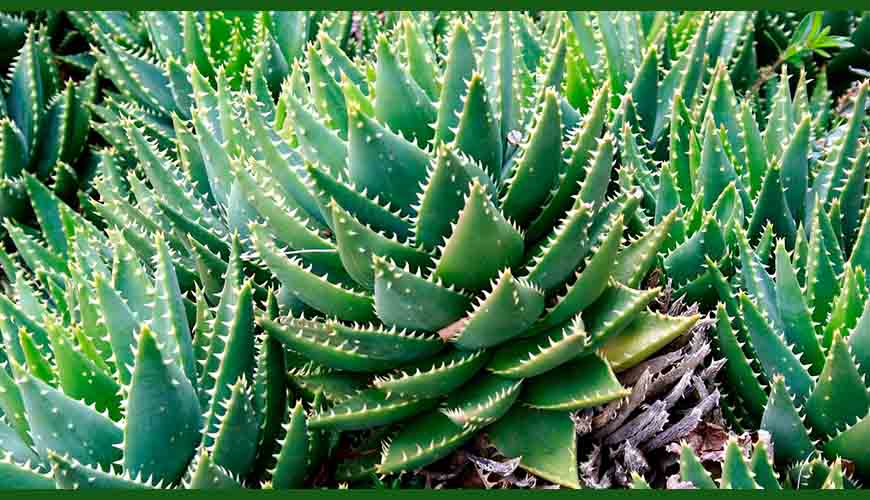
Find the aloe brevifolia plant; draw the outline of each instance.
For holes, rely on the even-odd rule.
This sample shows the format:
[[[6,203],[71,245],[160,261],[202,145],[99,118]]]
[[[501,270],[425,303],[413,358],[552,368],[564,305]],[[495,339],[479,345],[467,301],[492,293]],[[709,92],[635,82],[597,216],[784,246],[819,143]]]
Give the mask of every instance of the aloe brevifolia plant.
[[[156,254],[148,262],[141,260],[119,232],[102,233],[39,184],[32,185],[40,215],[63,226],[65,254],[59,256],[24,234],[18,234],[20,260],[6,262],[11,283],[6,295],[0,296],[0,330],[3,336],[0,371],[0,448],[0,482],[6,488],[111,488],[178,487],[199,488],[255,486],[282,488],[299,486],[315,465],[326,434],[308,431],[303,403],[287,406],[283,353],[276,343],[255,332],[252,281],[243,275],[238,240],[234,239],[222,290],[213,309],[202,296],[192,305],[181,291],[172,262],[174,253],[160,233],[155,236]],[[278,314],[273,295],[263,305],[266,316]]]
[[[320,431],[354,431],[386,427],[383,452],[340,465],[349,480],[371,472],[392,473],[415,469],[441,458],[484,429],[506,455],[522,456],[522,466],[557,483],[577,487],[574,430],[568,411],[603,403],[626,395],[612,373],[632,366],[692,326],[698,317],[673,318],[644,311],[658,291],[639,289],[675,216],[644,232],[626,229],[639,201],[638,192],[621,192],[611,180],[616,140],[605,130],[611,93],[603,87],[583,118],[559,93],[566,49],[564,38],[557,37],[537,56],[511,27],[509,14],[496,14],[453,23],[446,58],[439,68],[420,27],[409,17],[398,24],[406,54],[399,58],[384,35],[377,42],[373,70],[364,72],[322,38],[307,48],[305,62],[297,64],[273,109],[246,89],[234,93],[220,69],[214,86],[191,64],[192,123],[176,118],[177,161],[133,122],[121,123],[142,172],[123,176],[111,161],[104,161],[98,187],[101,199],[92,207],[145,258],[156,251],[147,234],[164,232],[181,282],[201,284],[209,301],[220,296],[233,231],[241,234],[242,268],[257,280],[253,294],[280,283],[281,319],[258,317],[261,327],[293,353],[288,365],[302,394],[321,394],[324,403],[311,413],[307,426]],[[472,36],[483,18],[491,28],[485,38]],[[529,441],[526,436],[537,428],[553,439]]]
[[[8,68],[7,81],[0,96],[0,217],[32,223],[32,213],[25,185],[25,177],[33,175],[51,186],[52,190],[66,200],[73,201],[79,185],[88,183],[94,171],[95,159],[86,146],[90,125],[90,112],[88,107],[97,97],[96,75],[92,73],[83,82],[74,84],[72,80],[61,81],[45,26],[21,25],[22,19],[4,16],[0,20],[4,27],[3,34],[11,38],[4,43],[14,43],[19,41],[16,35],[22,30],[20,46],[14,48],[15,55]],[[4,51],[14,50],[7,46]]]
[[[781,479],[775,468],[768,444],[760,439],[753,445],[751,457],[746,457],[742,448],[735,437],[731,437],[726,444],[721,465],[721,477],[715,481],[692,448],[684,442],[680,447],[679,480],[673,487],[680,488],[715,489],[845,489],[850,483],[845,474],[843,462],[838,459],[830,465],[820,462],[804,463],[795,471],[796,475]],[[635,474],[632,489],[650,489],[649,484],[642,476]]]
[[[818,82],[810,98],[805,73],[801,73],[793,97],[789,75],[783,69],[764,128],[759,128],[750,99],[739,100],[724,65],[718,65],[696,106],[686,106],[680,94],[676,94],[672,103],[667,161],[657,168],[650,155],[637,145],[636,136],[626,124],[623,128],[628,141],[623,164],[637,172],[632,182],[643,190],[646,213],[656,221],[674,209],[682,214],[665,244],[666,250],[662,264],[665,273],[679,291],[694,300],[717,301],[712,269],[705,262],[708,258],[728,277],[740,266],[736,233],[743,231],[765,263],[769,262],[775,238],[784,238],[789,249],[807,240],[814,200],[821,199],[843,251],[848,253],[855,243],[863,211],[861,197],[865,177],[860,143],[865,113],[866,83],[855,99],[856,112],[842,122],[830,123],[830,96],[823,81]],[[833,142],[815,139],[837,137]]]

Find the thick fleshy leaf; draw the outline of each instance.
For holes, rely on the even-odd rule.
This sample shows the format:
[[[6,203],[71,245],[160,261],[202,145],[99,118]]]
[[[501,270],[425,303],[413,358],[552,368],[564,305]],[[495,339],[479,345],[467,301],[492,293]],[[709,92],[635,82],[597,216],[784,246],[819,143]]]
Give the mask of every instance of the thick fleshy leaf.
[[[786,339],[772,326],[746,294],[741,294],[739,298],[743,314],[743,318],[754,348],[766,375],[771,378],[779,374],[783,377],[792,397],[801,403],[806,399],[812,388],[812,379],[800,359]]]
[[[439,411],[434,410],[413,419],[403,426],[397,435],[385,442],[381,461],[377,468],[378,472],[386,474],[418,469],[446,456],[474,436],[478,429],[474,426],[461,426],[456,424],[446,415]]]
[[[25,405],[29,425],[35,448],[41,456],[47,456],[48,450],[66,454],[83,463],[107,467],[122,456],[117,447],[122,441],[122,430],[106,416],[99,413],[84,403],[70,398],[24,371],[20,366],[13,364],[13,371]],[[63,419],[57,418],[60,414],[64,415]]]
[[[754,475],[748,464],[744,458],[743,453],[736,439],[731,438],[725,446],[725,455],[720,482],[721,489],[762,489],[755,480]]]
[[[313,273],[310,265],[306,265],[299,257],[288,258],[275,244],[263,226],[254,226],[252,230],[253,243],[264,262],[277,278],[294,296],[308,305],[324,313],[352,321],[368,321],[374,318],[373,300],[369,295],[343,287],[339,284],[328,281],[328,277]]]
[[[563,365],[557,370],[553,370],[539,376],[526,380],[521,400],[527,405],[535,408],[547,410],[573,410],[594,407],[626,396],[631,392],[621,386],[608,363],[598,355],[588,355]]]
[[[437,399],[421,399],[411,396],[403,396],[394,394],[388,395],[378,389],[370,389],[342,401],[321,413],[316,413],[309,418],[309,426],[313,428],[324,428],[340,430],[363,430],[400,421],[431,409],[437,404]]]
[[[465,81],[471,78],[475,63],[471,42],[466,26],[461,22],[457,21],[452,27],[445,66],[444,78],[438,103],[438,112],[435,129],[435,143],[448,143],[452,141],[455,135],[454,129],[459,122],[457,115],[463,108],[463,97],[467,91]]]
[[[609,338],[601,346],[598,352],[608,361],[614,371],[618,372],[623,371],[636,365],[644,360],[678,337],[687,333],[695,324],[700,316],[671,317],[666,315],[646,312],[641,312],[632,322],[617,335]]]
[[[526,143],[522,145],[512,173],[505,182],[506,191],[501,201],[501,207],[507,217],[523,225],[530,223],[538,213],[541,205],[546,199],[556,182],[562,168],[561,151],[561,126],[560,109],[555,91],[548,90],[545,96],[543,108],[538,115]]]
[[[375,310],[378,318],[386,324],[402,328],[417,329],[427,331],[436,331],[458,320],[470,308],[471,298],[450,287],[443,286],[436,281],[424,278],[420,274],[405,270],[389,260],[375,256],[373,262],[375,277],[374,296]],[[424,302],[418,299],[423,296],[427,298]]]
[[[490,356],[485,350],[471,351],[461,351],[455,350],[436,357],[403,366],[395,371],[386,374],[375,379],[374,386],[387,393],[396,393],[424,398],[430,398],[449,393],[471,379],[486,363]]]
[[[436,109],[423,89],[400,66],[391,48],[387,36],[381,35],[377,42],[377,61],[375,93],[375,114],[379,121],[385,124],[391,129],[400,133],[409,140],[415,141],[418,146],[423,147],[432,139],[434,131],[432,127],[437,118]]]
[[[771,434],[774,452],[777,463],[794,463],[808,459],[814,451],[814,446],[803,422],[795,407],[784,379],[782,376],[776,376],[773,380],[770,394],[761,423],[761,429],[765,430]]]
[[[870,408],[870,396],[863,377],[856,366],[849,348],[842,336],[837,331],[834,335],[827,357],[824,368],[806,403],[806,414],[813,430],[827,436],[834,435],[859,419],[867,415]]]
[[[716,489],[717,487],[710,474],[704,467],[691,447],[684,442],[681,446],[680,459],[680,477],[683,481],[691,483],[695,488],[702,489]]]
[[[431,266],[432,258],[426,252],[396,238],[382,234],[363,224],[333,201],[331,205],[331,217],[338,252],[345,270],[358,284],[367,289],[374,289],[375,273],[373,260],[375,256],[388,258],[400,266],[408,266],[410,271],[415,272]]]
[[[349,118],[348,158],[349,176],[351,181],[372,196],[379,196],[382,200],[394,204],[404,215],[413,216],[412,206],[417,202],[418,193],[426,179],[427,156],[418,146],[379,124],[371,118],[366,116],[357,108],[351,107],[348,112]]]
[[[787,341],[794,345],[796,351],[802,354],[804,360],[810,363],[812,372],[816,374],[820,372],[824,363],[824,354],[819,340],[816,334],[809,309],[806,303],[795,272],[786,250],[783,242],[779,241],[776,248],[776,297],[777,305],[784,327],[783,333]]]
[[[337,322],[300,319],[291,317],[280,323],[267,318],[259,318],[258,322],[270,336],[277,339],[287,347],[327,367],[355,372],[377,372],[403,365],[435,354],[443,348],[443,342],[435,336],[421,334],[395,329],[387,329],[373,325],[343,325]]]
[[[463,319],[458,331],[448,339],[460,349],[471,350],[489,347],[500,344],[523,333],[539,316],[544,308],[544,295],[542,291],[526,281],[514,278],[510,270],[506,268],[492,284],[491,290],[481,297],[467,317]]]

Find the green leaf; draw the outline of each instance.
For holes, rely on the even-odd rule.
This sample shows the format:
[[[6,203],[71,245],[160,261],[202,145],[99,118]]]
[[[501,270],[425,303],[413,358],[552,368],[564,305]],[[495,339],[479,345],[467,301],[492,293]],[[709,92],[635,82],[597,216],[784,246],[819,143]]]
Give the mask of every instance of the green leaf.
[[[410,141],[415,141],[419,147],[423,147],[432,139],[434,132],[432,126],[437,120],[437,111],[424,90],[409,75],[399,64],[391,48],[388,38],[382,34],[377,39],[377,60],[375,92],[375,115],[378,120]]]
[[[677,216],[676,209],[667,216],[658,224],[642,236],[621,249],[614,262],[611,276],[618,282],[630,287],[637,287],[646,276],[655,261],[658,251],[665,240]]]
[[[50,475],[30,464],[17,462],[14,457],[8,456],[4,456],[0,461],[0,476],[6,489],[39,489],[46,490],[55,488],[55,482]]]
[[[226,272],[224,285],[215,315],[202,374],[196,385],[199,394],[200,404],[205,416],[203,427],[203,443],[207,446],[211,446],[223,410],[221,406],[230,396],[231,386],[243,375],[250,379],[254,366],[254,338],[252,285],[250,280],[243,281],[238,240],[234,238],[230,264]]]
[[[467,91],[462,98],[462,106],[455,132],[455,136],[452,143],[457,149],[479,163],[490,179],[500,179],[504,154],[499,131],[499,121],[493,114],[491,103],[483,78],[480,73],[474,72],[470,77]]]
[[[265,226],[251,225],[251,234],[253,243],[264,262],[282,284],[292,290],[295,296],[315,309],[353,321],[366,321],[373,318],[372,299],[367,295],[328,281],[326,277],[314,273],[311,266],[298,257],[288,258],[286,254],[278,248],[271,236],[267,234]],[[332,252],[328,248],[299,252],[304,255],[309,252]]]
[[[582,269],[565,291],[557,297],[555,304],[547,309],[544,315],[534,326],[535,331],[552,327],[569,320],[573,316],[595,302],[608,287],[613,269],[612,265],[620,248],[623,234],[623,216],[620,214],[612,225],[610,230],[603,242],[593,251]]]
[[[187,321],[187,315],[177,277],[172,261],[168,247],[162,236],[158,234],[156,238],[157,253],[156,262],[154,307],[151,326],[159,344],[165,346],[165,352],[182,366],[186,375],[190,380],[194,380],[196,376],[189,325]]]
[[[814,446],[800,416],[795,408],[783,377],[779,375],[773,378],[771,391],[761,423],[761,429],[768,431],[771,435],[776,462],[781,463],[793,463],[808,459],[814,451]]]
[[[317,203],[328,225],[332,226],[330,204],[333,199],[342,207],[361,221],[379,231],[387,232],[402,238],[409,238],[412,233],[411,222],[389,203],[385,204],[377,197],[372,199],[362,193],[353,185],[333,177],[322,169],[307,163],[305,170],[309,177],[311,190],[317,198]]]
[[[486,36],[486,44],[482,52],[480,67],[484,68],[484,79],[487,85],[487,93],[492,101],[495,114],[499,117],[501,141],[504,145],[509,132],[518,128],[520,115],[518,89],[515,88],[515,43],[510,23],[510,18],[508,12],[501,12],[496,17],[495,22]]]
[[[680,478],[684,481],[693,484],[695,488],[702,489],[718,489],[710,474],[704,467],[693,450],[687,443],[683,442],[680,448]]]
[[[573,322],[535,335],[529,338],[515,341],[501,347],[495,351],[487,369],[500,376],[512,378],[522,378],[533,377],[547,372],[585,353],[590,343],[581,319],[577,317]]]
[[[323,118],[307,107],[291,93],[287,93],[284,97],[287,107],[287,120],[294,128],[295,132],[294,136],[299,143],[301,156],[310,162],[317,162],[327,167],[331,175],[336,176],[345,172],[347,168],[348,154],[347,145],[337,133],[325,124]],[[256,137],[261,138],[261,133],[257,133]]]
[[[771,223],[776,234],[785,238],[789,246],[793,246],[795,241],[797,228],[795,222],[791,215],[785,193],[790,193],[794,185],[786,189],[783,185],[782,173],[779,166],[772,166],[766,173],[761,191],[757,199],[747,233],[748,237],[753,241],[762,232],[762,228],[767,222]]]
[[[791,216],[796,223],[805,220],[806,204],[806,195],[808,183],[809,170],[808,159],[809,155],[810,127],[809,117],[804,117],[791,137],[784,149],[781,160],[782,186]]]
[[[454,285],[467,290],[479,291],[486,287],[502,268],[516,266],[522,257],[524,246],[521,234],[498,210],[488,198],[482,185],[475,179],[465,200],[465,205],[457,221],[453,226],[453,232],[440,251],[441,255],[435,266],[434,277],[442,280],[449,285]]]
[[[433,408],[437,403],[437,399],[420,399],[412,396],[388,395],[377,389],[368,389],[348,399],[343,400],[327,410],[312,415],[309,421],[310,428],[325,428],[343,431],[370,429],[379,426],[389,424],[406,419]]]
[[[848,346],[838,330],[834,335],[823,369],[815,386],[806,403],[806,414],[813,430],[823,435],[833,436],[867,414],[870,409],[870,395],[864,381],[863,375],[859,372]]]
[[[432,258],[428,253],[396,238],[378,232],[363,224],[342,208],[333,200],[331,204],[331,216],[338,252],[345,270],[356,282],[366,289],[374,289],[375,273],[373,258],[376,256],[388,258],[400,266],[407,266],[412,273],[431,266]]]
[[[97,412],[105,412],[115,421],[119,421],[121,417],[121,388],[113,378],[90,360],[62,327],[52,321],[46,324],[46,329],[48,333],[54,358],[54,370],[59,381],[59,385],[65,395],[93,406]]]
[[[815,331],[810,312],[805,300],[795,272],[782,241],[776,245],[776,300],[779,313],[782,319],[784,336],[787,341],[794,345],[795,350],[809,363],[813,374],[821,372],[824,362],[824,354],[820,343]]]
[[[213,438],[212,453],[214,463],[226,469],[232,473],[244,477],[250,470],[256,458],[259,430],[259,418],[253,405],[253,395],[245,375],[241,375],[228,389],[227,399],[220,402],[225,412],[219,417]]]
[[[726,153],[723,143],[711,117],[708,115],[707,119],[704,124],[702,154],[698,173],[700,186],[702,187],[703,209],[710,210],[722,192],[730,183],[734,182],[744,207],[752,206],[731,161]]]
[[[471,79],[475,64],[475,60],[467,28],[461,21],[455,21],[452,26],[446,61],[440,96],[438,100],[438,112],[436,121],[434,143],[450,143],[455,136],[454,128],[459,124],[459,119],[456,114],[462,111],[466,86],[465,81]],[[498,149],[500,153],[500,143]]]
[[[423,398],[430,398],[449,393],[469,380],[485,365],[489,358],[488,354],[485,350],[471,351],[465,351],[453,350],[453,351],[431,358],[409,364],[375,379],[374,386],[388,394],[395,393]]]
[[[408,71],[414,80],[431,100],[437,99],[440,93],[436,73],[437,66],[434,52],[420,31],[420,26],[406,16],[402,24],[404,45],[407,53]]]
[[[376,372],[392,368],[433,355],[442,349],[444,342],[433,336],[393,329],[387,329],[373,325],[363,325],[347,326],[334,321],[321,321],[289,317],[281,323],[265,318],[259,318],[258,322],[268,334],[280,341],[287,347],[316,362],[335,369],[356,372]]]
[[[277,489],[295,488],[302,487],[309,464],[309,437],[307,419],[301,400],[298,400],[291,410],[283,426],[284,434],[279,443],[280,450],[276,458],[277,462],[274,468],[270,470],[272,481],[272,486]]]
[[[420,200],[414,224],[415,240],[427,248],[432,249],[443,243],[452,231],[451,224],[455,222],[464,205],[472,179],[468,163],[455,153],[451,146],[440,145],[436,151],[436,157],[429,172],[427,181],[420,196]]]
[[[438,411],[431,411],[409,421],[392,439],[385,442],[381,461],[378,467],[378,473],[387,474],[418,469],[446,456],[474,436],[478,428],[474,426],[458,426],[449,417]]]
[[[858,474],[864,475],[870,472],[870,462],[867,457],[866,450],[863,446],[870,431],[870,418],[865,416],[845,430],[829,440],[824,446],[825,451],[828,456],[833,456],[846,458],[854,463],[855,469]]]
[[[9,75],[8,80],[9,93],[6,99],[6,111],[20,132],[27,149],[32,151],[37,142],[44,108],[54,91],[52,82],[45,79],[49,62],[43,49],[41,37],[45,35],[45,31],[30,27],[27,32],[24,43],[18,51],[18,55]]]
[[[632,322],[617,335],[609,338],[602,344],[598,352],[611,366],[614,371],[619,372],[630,368],[643,361],[677,338],[687,333],[698,321],[699,316],[670,317],[666,315],[647,312],[641,312]]]
[[[785,380],[791,394],[797,401],[802,403],[809,394],[812,387],[812,379],[798,356],[780,333],[774,328],[744,292],[739,297],[744,320],[753,346],[768,378],[772,378],[776,375],[781,375]]]
[[[763,441],[759,439],[755,444],[750,462],[750,466],[753,474],[753,478],[762,489],[769,489],[778,490],[782,489],[774,465],[768,451],[767,444]]]
[[[824,229],[827,218],[821,201],[817,200],[812,213],[813,223],[810,227],[805,281],[807,298],[813,313],[813,320],[818,324],[824,323],[832,309],[832,304],[839,291],[838,279],[832,260],[834,249],[830,247],[838,243],[826,237]]]
[[[609,183],[611,170],[613,165],[613,135],[605,135],[604,140],[598,140],[606,118],[607,105],[609,101],[609,87],[605,85],[599,89],[590,105],[590,109],[579,129],[574,131],[569,148],[569,157],[566,161],[555,187],[540,213],[529,226],[526,236],[527,241],[534,241],[547,234],[558,219],[575,203],[574,196],[581,191],[586,191],[581,196],[586,203],[600,202],[599,194],[605,192]]]
[[[746,143],[746,158],[747,162],[746,169],[749,175],[749,185],[751,194],[756,197],[761,190],[764,174],[768,167],[767,155],[762,137],[758,127],[758,123],[752,112],[749,100],[742,100],[740,114],[741,127]],[[794,156],[787,154],[783,158],[789,158],[789,162],[783,161],[782,165],[784,182],[785,186],[791,186],[793,182],[799,182],[807,179],[800,177],[801,158],[799,154]],[[801,143],[795,142],[793,138],[787,150],[797,149]],[[789,191],[787,200],[794,200],[795,194]],[[790,207],[799,205],[790,204]],[[794,218],[798,221],[803,219]]]
[[[754,479],[754,475],[748,464],[744,458],[740,446],[735,438],[730,438],[727,443],[725,449],[725,455],[720,485],[721,489],[762,489]]]
[[[357,108],[351,107],[348,111],[349,127],[348,150],[348,164],[350,180],[360,188],[366,190],[369,196],[379,196],[383,201],[393,204],[405,215],[413,215],[412,205],[416,203],[420,187],[426,179],[427,156],[419,147],[367,117]]]
[[[424,278],[419,274],[403,269],[388,259],[374,256],[372,260],[375,274],[374,301],[377,316],[386,324],[402,328],[417,329],[427,331],[436,331],[458,320],[468,310],[472,299],[452,288],[443,286],[436,281]],[[424,302],[418,299],[423,296],[428,297]]]
[[[175,102],[170,89],[170,83],[163,70],[156,61],[137,55],[115,42],[108,34],[97,28],[92,28],[91,33],[96,39],[102,51],[95,54],[104,74],[108,75],[123,94],[134,99],[151,110],[167,115],[175,111]]]
[[[52,467],[52,471],[57,489],[113,489],[117,490],[138,489],[149,489],[157,487],[148,480],[141,478],[135,478],[126,473],[122,476],[116,474],[109,469],[105,470],[101,467],[95,467],[80,462],[74,458],[67,456],[62,456],[49,450],[48,457]]]
[[[184,484],[187,489],[223,489],[228,488],[230,489],[241,488],[241,484],[225,469],[214,463],[211,455],[207,450],[201,449],[193,459],[186,475]]]

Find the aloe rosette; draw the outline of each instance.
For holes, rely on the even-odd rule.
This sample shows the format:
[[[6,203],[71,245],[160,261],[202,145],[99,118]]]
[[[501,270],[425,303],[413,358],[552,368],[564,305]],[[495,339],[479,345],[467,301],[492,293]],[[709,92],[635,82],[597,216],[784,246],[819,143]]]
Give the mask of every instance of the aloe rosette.
[[[454,22],[446,41],[447,53],[438,55],[417,23],[407,17],[395,28],[404,38],[402,54],[394,53],[384,35],[376,41],[376,59],[367,69],[331,48],[325,36],[306,47],[304,61],[295,63],[274,107],[247,89],[233,91],[224,70],[217,69],[214,84],[191,64],[191,121],[173,117],[174,144],[167,150],[134,121],[121,122],[138,168],[125,174],[114,154],[104,156],[96,186],[100,196],[85,212],[103,219],[145,262],[158,250],[149,235],[163,234],[182,291],[201,286],[206,302],[220,301],[234,233],[239,234],[240,266],[254,281],[251,292],[258,304],[276,286],[280,317],[257,316],[261,328],[287,349],[291,380],[302,397],[321,401],[307,411],[308,430],[327,433],[385,428],[383,453],[339,465],[341,478],[417,469],[439,459],[485,429],[504,453],[523,457],[522,466],[554,482],[577,487],[574,432],[569,412],[626,396],[613,372],[631,367],[692,326],[698,317],[674,318],[645,310],[658,291],[639,289],[675,216],[653,227],[631,228],[640,195],[610,182],[617,142],[606,129],[611,93],[605,86],[583,117],[559,94],[567,49],[564,37],[556,35],[537,56],[503,13]],[[556,447],[526,440],[527,428],[544,424]],[[480,18],[491,24],[490,33],[478,39]]]

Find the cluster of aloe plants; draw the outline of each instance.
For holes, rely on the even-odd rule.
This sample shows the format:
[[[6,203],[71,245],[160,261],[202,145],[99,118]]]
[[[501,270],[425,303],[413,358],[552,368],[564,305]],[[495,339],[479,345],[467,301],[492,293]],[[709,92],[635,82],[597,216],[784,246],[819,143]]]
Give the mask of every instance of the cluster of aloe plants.
[[[842,457],[861,475],[870,475],[861,446],[867,439],[870,314],[865,314],[870,215],[865,206],[867,83],[860,86],[847,119],[839,117],[821,69],[806,63],[793,92],[788,68],[811,59],[810,51],[848,44],[818,28],[821,16],[798,17],[756,13],[526,13],[66,12],[64,16],[91,48],[64,57],[86,70],[84,84],[61,87],[47,31],[18,17],[2,18],[5,42],[25,35],[12,64],[0,114],[1,211],[14,251],[0,253],[7,288],[0,298],[0,451],[0,485],[12,487],[301,487],[328,475],[343,483],[414,471],[447,456],[481,434],[530,473],[562,486],[579,487],[576,412],[620,400],[629,394],[617,376],[692,329],[699,315],[673,316],[656,309],[649,274],[669,280],[669,290],[718,311],[717,352],[727,359],[722,388],[733,426],[770,431],[777,466]],[[763,447],[749,465],[728,446],[723,487],[770,486],[775,473]],[[686,451],[684,480],[701,487],[711,483]],[[755,49],[761,35],[790,41],[773,57]],[[842,485],[842,464],[836,462],[825,485]],[[351,446],[367,453],[336,453]]]

